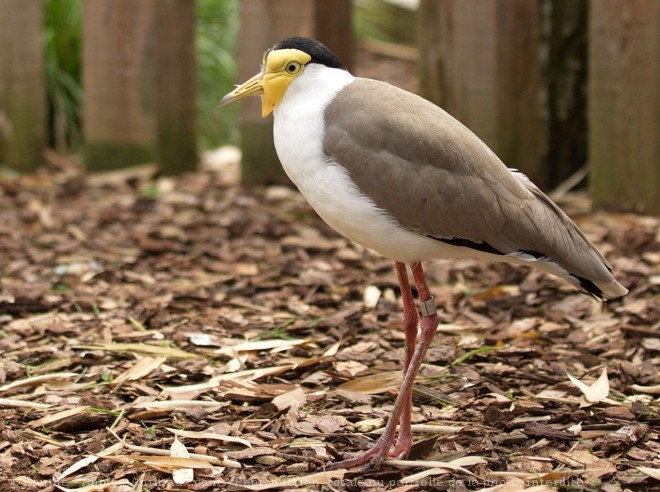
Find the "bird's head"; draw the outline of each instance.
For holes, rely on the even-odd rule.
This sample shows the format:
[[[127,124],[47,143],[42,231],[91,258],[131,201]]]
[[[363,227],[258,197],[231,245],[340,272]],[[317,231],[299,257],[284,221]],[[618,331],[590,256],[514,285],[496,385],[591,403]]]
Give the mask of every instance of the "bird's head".
[[[265,52],[262,63],[261,71],[226,95],[220,100],[219,105],[223,106],[237,100],[256,95],[260,95],[262,99],[262,117],[268,116],[279,102],[285,93],[292,81],[303,74],[306,66],[313,63],[318,63],[333,68],[346,69],[333,53],[322,43],[313,39],[297,37],[292,37],[279,42]]]

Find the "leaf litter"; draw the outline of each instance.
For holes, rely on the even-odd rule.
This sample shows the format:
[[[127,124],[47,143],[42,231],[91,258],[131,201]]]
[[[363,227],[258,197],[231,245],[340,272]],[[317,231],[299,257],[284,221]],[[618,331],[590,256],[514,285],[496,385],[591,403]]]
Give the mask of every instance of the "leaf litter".
[[[60,163],[33,176],[0,179],[0,272],[0,490],[172,490],[450,490],[657,490],[660,465],[659,414],[660,249],[657,217],[579,212],[574,217],[612,262],[619,279],[632,291],[627,297],[601,306],[557,280],[527,269],[468,260],[432,263],[426,266],[438,304],[441,327],[415,386],[413,425],[415,445],[406,461],[386,461],[379,469],[328,471],[329,464],[373,444],[390,413],[400,383],[404,341],[396,279],[391,262],[341,239],[322,223],[297,193],[281,187],[244,189],[209,169],[179,178],[156,178],[142,167],[85,179],[76,165]]]

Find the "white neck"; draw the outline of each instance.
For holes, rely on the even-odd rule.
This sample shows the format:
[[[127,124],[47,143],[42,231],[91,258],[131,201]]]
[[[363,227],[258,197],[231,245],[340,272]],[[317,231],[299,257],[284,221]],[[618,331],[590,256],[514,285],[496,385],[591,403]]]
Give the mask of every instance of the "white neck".
[[[330,68],[326,66],[312,63],[306,66],[302,74],[292,81],[281,100],[274,109],[274,116],[276,120],[279,112],[289,109],[293,106],[312,104],[317,108],[324,108],[340,90],[353,81],[355,77],[345,70]]]

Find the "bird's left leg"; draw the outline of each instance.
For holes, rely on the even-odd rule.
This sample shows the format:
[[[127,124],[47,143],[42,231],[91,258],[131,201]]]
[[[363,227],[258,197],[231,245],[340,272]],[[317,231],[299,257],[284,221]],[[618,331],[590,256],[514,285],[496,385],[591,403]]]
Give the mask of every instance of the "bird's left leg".
[[[407,401],[411,398],[414,381],[424,359],[426,353],[434,338],[438,323],[438,318],[433,303],[433,299],[427,286],[421,264],[415,262],[411,268],[417,287],[420,303],[420,309],[422,313],[420,336],[404,378],[393,408],[383,433],[372,448],[363,453],[343,461],[333,464],[330,468],[334,469],[341,468],[350,468],[366,464],[376,466],[387,456],[396,436],[396,429]]]
[[[405,349],[403,365],[403,374],[405,376],[414,352],[419,322],[419,317],[408,279],[407,269],[405,264],[401,262],[396,262],[395,265],[401,293],[403,306],[403,325],[405,337]],[[413,444],[411,424],[412,420],[412,391],[410,397],[404,403],[400,419],[398,436],[394,448],[389,451],[389,456],[393,458],[401,459],[406,457]]]

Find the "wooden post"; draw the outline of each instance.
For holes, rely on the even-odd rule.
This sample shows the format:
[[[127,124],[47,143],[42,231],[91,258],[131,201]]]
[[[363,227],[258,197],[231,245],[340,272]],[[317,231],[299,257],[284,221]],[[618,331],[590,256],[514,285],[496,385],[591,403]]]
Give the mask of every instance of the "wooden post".
[[[420,56],[419,69],[420,92],[422,96],[449,111],[448,104],[450,88],[444,80],[449,77],[449,66],[451,61],[453,30],[451,26],[449,4],[432,0],[421,0],[418,9],[418,44]]]
[[[156,118],[156,159],[162,174],[174,174],[195,169],[197,161],[195,115],[196,76],[195,53],[195,2],[188,0],[158,0],[153,34],[155,53],[154,103]]]
[[[42,154],[46,138],[46,97],[44,72],[45,68],[42,39],[43,31],[43,6],[41,0],[0,0],[0,158],[4,163],[20,172],[29,172],[35,170],[42,161]]]
[[[239,35],[238,64],[239,81],[243,82],[258,72],[265,50],[281,39],[293,36],[311,36],[313,32],[313,0],[242,0],[239,4]],[[262,120],[260,102],[259,98],[251,98],[241,103],[239,114],[239,121],[241,136],[242,164],[242,182],[246,184],[259,184],[284,183],[288,181],[279,163],[273,143],[272,117]]]
[[[355,53],[354,39],[352,27],[352,0],[315,0],[315,10],[314,14],[315,22],[315,37],[327,46],[334,52],[342,63],[350,70],[353,68]]]
[[[587,118],[587,77],[588,73],[587,52],[587,19],[588,9],[587,0],[544,0],[544,9],[548,14],[544,23],[547,48],[544,83],[547,88],[547,95],[545,99],[547,123],[547,150],[544,171],[551,187],[557,186],[587,164],[588,131]]]
[[[595,205],[654,214],[660,213],[660,56],[660,3],[656,0],[590,0],[590,12],[589,131],[589,158],[591,165],[591,191]]]
[[[83,15],[83,86],[85,91],[84,126],[86,163],[89,170],[104,170],[153,161],[153,137],[155,133],[155,122],[151,82],[153,49],[149,44],[154,5],[153,0],[85,0]]]
[[[541,168],[542,142],[542,126],[539,83],[540,79],[539,34],[540,11],[538,2],[525,0],[478,0],[462,1],[440,0],[421,0],[419,14],[421,88],[423,95],[440,105],[471,129],[494,150],[508,166],[518,168],[542,186],[544,178]]]

